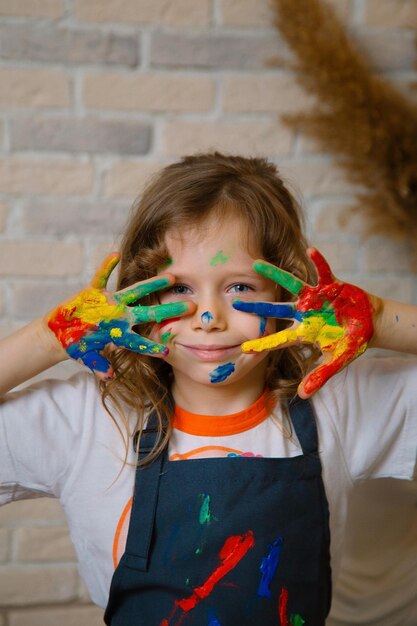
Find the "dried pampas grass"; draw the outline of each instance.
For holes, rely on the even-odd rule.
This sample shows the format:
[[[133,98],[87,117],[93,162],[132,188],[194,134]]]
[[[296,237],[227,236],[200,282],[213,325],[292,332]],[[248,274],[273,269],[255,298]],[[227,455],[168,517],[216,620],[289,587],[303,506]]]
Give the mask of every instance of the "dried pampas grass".
[[[415,235],[417,231],[417,112],[414,106],[389,83],[373,73],[369,65],[350,42],[340,22],[329,6],[319,0],[274,0],[276,12],[276,25],[294,54],[293,68],[301,85],[316,97],[319,103],[305,114],[286,116],[285,121],[315,139],[323,149],[337,154],[337,164],[343,167],[350,181],[361,186],[362,190],[357,193],[358,207],[367,213],[374,230],[387,235]]]

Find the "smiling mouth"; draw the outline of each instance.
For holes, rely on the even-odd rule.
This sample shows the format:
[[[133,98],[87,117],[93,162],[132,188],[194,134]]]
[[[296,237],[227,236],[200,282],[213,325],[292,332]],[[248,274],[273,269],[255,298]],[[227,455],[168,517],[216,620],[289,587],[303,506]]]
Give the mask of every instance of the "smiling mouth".
[[[199,359],[208,362],[213,361],[218,361],[230,357],[230,354],[240,348],[240,344],[233,345],[231,346],[213,345],[208,346],[204,345],[190,345],[180,344],[184,348]]]

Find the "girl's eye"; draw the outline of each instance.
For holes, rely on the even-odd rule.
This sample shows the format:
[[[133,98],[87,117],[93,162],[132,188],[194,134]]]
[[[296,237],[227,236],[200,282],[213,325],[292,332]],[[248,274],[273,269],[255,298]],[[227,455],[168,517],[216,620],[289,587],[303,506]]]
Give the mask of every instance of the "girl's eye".
[[[191,289],[185,285],[177,284],[178,285],[173,285],[170,290],[173,294],[178,295],[184,295],[191,294]]]
[[[242,283],[237,283],[239,284],[232,285],[229,289],[230,292],[235,293],[245,293],[253,291],[253,288],[246,284]]]

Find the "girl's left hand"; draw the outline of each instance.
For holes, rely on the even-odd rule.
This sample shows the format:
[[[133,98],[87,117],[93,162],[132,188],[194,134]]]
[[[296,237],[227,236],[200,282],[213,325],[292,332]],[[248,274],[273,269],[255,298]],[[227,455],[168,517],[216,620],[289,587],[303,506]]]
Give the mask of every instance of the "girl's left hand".
[[[275,303],[235,301],[233,305],[235,309],[265,317],[294,320],[293,324],[288,328],[262,338],[244,342],[241,347],[243,352],[258,352],[291,346],[297,343],[313,344],[319,347],[323,354],[323,362],[311,372],[301,381],[298,391],[299,396],[306,399],[323,386],[326,381],[365,351],[374,333],[374,307],[370,296],[360,288],[340,281],[334,277],[326,260],[314,247],[307,251],[317,270],[318,282],[317,286],[310,286],[291,274],[261,260],[254,263],[256,271],[275,282],[298,297],[294,303]]]

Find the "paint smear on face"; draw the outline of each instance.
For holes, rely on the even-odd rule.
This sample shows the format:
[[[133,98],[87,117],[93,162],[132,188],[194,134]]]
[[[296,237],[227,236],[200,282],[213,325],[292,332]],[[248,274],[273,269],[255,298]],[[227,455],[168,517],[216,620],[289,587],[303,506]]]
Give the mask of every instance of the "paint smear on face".
[[[168,330],[161,335],[161,339],[160,340],[163,345],[166,345],[170,340],[172,336],[172,334],[171,330]]]
[[[260,330],[259,328],[260,337],[264,337],[265,333],[267,320],[266,317],[262,317],[261,315],[260,320]]]
[[[269,548],[268,552],[262,560],[260,568],[262,575],[258,590],[258,596],[269,598],[271,597],[270,585],[277,569],[281,553],[283,540],[280,535]]]
[[[204,326],[208,325],[213,319],[213,315],[209,312],[211,311],[205,311],[201,316],[201,322],[203,325]]]
[[[228,378],[235,370],[235,366],[234,363],[227,363],[217,367],[216,369],[209,373],[210,377],[212,383],[217,383],[222,382]]]
[[[212,258],[210,261],[210,266],[215,266],[219,264],[223,264],[227,262],[229,260],[229,256],[228,256],[221,250],[219,250]]]

